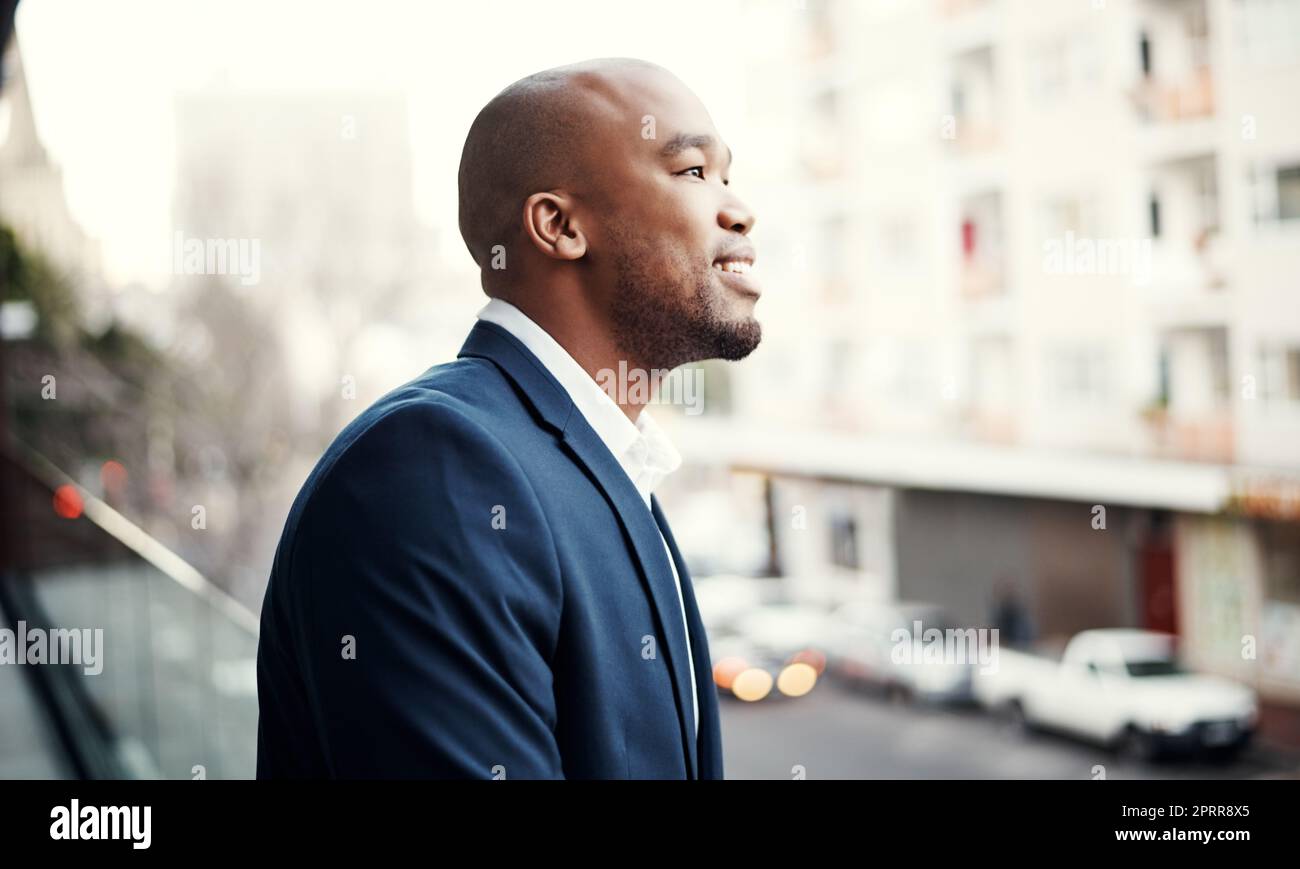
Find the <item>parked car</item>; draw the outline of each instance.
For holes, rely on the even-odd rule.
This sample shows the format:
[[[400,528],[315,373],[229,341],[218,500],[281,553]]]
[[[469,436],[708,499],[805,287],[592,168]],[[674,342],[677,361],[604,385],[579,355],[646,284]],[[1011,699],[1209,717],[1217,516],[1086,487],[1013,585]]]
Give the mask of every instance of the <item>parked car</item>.
[[[827,614],[822,608],[783,601],[755,605],[710,628],[710,645],[715,683],[722,692],[738,699],[751,702],[771,697],[800,697],[812,690],[825,669],[826,656],[818,641],[825,633]]]
[[[972,700],[972,659],[944,654],[925,654],[925,632],[933,627],[946,632],[954,623],[940,606],[921,602],[877,603],[858,601],[842,605],[832,613],[828,641],[828,668],[832,677],[856,686],[874,688],[892,699],[907,701],[916,700],[938,703],[963,703]],[[915,654],[912,639],[919,625],[921,654]]]
[[[1248,744],[1257,726],[1258,705],[1255,693],[1248,687],[1220,677],[1189,672],[1178,663],[1174,636],[1136,629],[1099,629],[1084,631],[1070,640],[1058,661],[1053,656],[1002,650],[995,671],[975,676],[975,695],[981,704],[1000,713],[1019,726],[1044,728],[1117,748],[1135,756],[1150,758],[1168,750],[1202,749],[1229,756]]]

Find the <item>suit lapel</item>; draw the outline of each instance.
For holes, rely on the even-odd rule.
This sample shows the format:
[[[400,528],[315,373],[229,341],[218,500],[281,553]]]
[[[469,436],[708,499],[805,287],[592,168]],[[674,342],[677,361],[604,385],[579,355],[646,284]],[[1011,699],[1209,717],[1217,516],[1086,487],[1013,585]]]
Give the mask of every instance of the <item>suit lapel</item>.
[[[652,495],[651,499],[653,515],[671,551],[681,583],[684,607],[689,628],[699,707],[699,736],[692,744],[698,746],[697,779],[723,779],[722,754],[718,700],[713,680],[712,665],[706,633],[693,590],[693,583],[658,498]]]
[[[659,650],[667,656],[675,694],[684,752],[688,759],[688,777],[695,778],[696,757],[694,731],[694,711],[691,703],[690,674],[687,655],[686,638],[676,587],[666,551],[653,517],[632,482],[605,445],[580,415],[576,414],[565,433],[565,440],[579,460],[588,468],[613,505],[637,555],[668,648]]]
[[[654,516],[617,460],[574,405],[563,388],[532,353],[508,331],[492,323],[480,320],[473,328],[458,356],[476,356],[491,360],[516,383],[547,424],[558,432],[580,465],[586,468],[611,503],[633,548],[667,647],[659,650],[666,656],[676,701],[683,752],[687,759],[687,778],[697,778],[696,742],[685,631],[672,572]],[[696,688],[703,697],[705,686],[712,686],[711,678]],[[700,727],[702,734],[706,725],[702,702]],[[683,573],[683,596],[687,592]]]

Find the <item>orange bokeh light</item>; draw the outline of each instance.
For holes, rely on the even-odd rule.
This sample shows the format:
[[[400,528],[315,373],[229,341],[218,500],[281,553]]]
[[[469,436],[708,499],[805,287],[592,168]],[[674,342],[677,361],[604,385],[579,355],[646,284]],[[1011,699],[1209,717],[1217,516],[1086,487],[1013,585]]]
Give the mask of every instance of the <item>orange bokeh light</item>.
[[[82,514],[83,506],[82,498],[76,488],[69,484],[58,486],[54,493],[53,504],[56,514],[63,518],[70,519],[76,519]]]
[[[749,667],[749,663],[739,656],[729,656],[721,659],[715,663],[713,670],[714,681],[717,686],[726,690],[731,690],[734,678]]]
[[[101,467],[101,482],[105,493],[117,493],[124,487],[127,480],[127,471],[122,464],[114,460],[107,460]]]
[[[787,663],[803,663],[811,667],[819,677],[825,670],[826,664],[826,658],[823,652],[816,649],[809,648],[800,651],[792,656]]]

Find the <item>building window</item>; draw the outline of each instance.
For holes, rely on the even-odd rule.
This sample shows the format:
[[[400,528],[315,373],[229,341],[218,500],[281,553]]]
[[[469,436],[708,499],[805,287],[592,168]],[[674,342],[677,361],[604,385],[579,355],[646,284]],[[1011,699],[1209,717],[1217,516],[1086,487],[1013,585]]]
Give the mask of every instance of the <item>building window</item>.
[[[1168,348],[1162,347],[1159,352],[1158,359],[1157,392],[1157,403],[1162,407],[1168,407],[1171,400],[1171,363]]]
[[[1251,172],[1251,183],[1254,205],[1254,215],[1256,224],[1287,222],[1300,220],[1300,162],[1280,165],[1253,166]]]
[[[978,339],[973,343],[971,353],[972,397],[974,406],[981,411],[1004,412],[1014,404],[1013,383],[1014,360],[1011,342],[1006,338],[987,337]]]
[[[916,268],[920,264],[919,245],[914,221],[905,216],[896,216],[882,221],[878,229],[879,261],[888,268],[897,271],[904,271]]]
[[[1065,95],[1068,82],[1064,42],[1057,39],[1031,52],[1029,67],[1032,94],[1039,104],[1049,104]]]
[[[1266,401],[1281,403],[1300,403],[1300,346],[1275,344],[1264,346],[1260,352],[1260,364],[1263,375],[1262,392]]]
[[[1258,67],[1286,66],[1295,63],[1295,46],[1300,43],[1300,0],[1239,0],[1239,25],[1235,28],[1241,55],[1247,64]]]
[[[1080,346],[1060,348],[1051,353],[1048,367],[1052,398],[1061,403],[1098,403],[1105,400],[1108,392],[1109,364],[1105,349],[1100,347]]]
[[[1063,240],[1068,232],[1077,237],[1094,239],[1098,237],[1097,203],[1093,197],[1085,196],[1058,196],[1044,199],[1040,205],[1041,217],[1039,223],[1041,231],[1041,240]]]
[[[852,570],[859,569],[857,524],[853,517],[845,513],[839,513],[832,516],[830,522],[831,562],[836,566]]]
[[[1300,166],[1288,166],[1277,170],[1276,179],[1278,206],[1278,220],[1284,221],[1300,219]]]
[[[1261,521],[1259,527],[1265,579],[1264,588],[1267,599],[1300,605],[1300,537],[1293,522]]]
[[[1028,52],[1026,77],[1029,83],[1031,98],[1040,106],[1056,107],[1063,98],[1079,96],[1101,82],[1103,61],[1099,50],[1100,41],[1096,33],[1090,29],[1064,34],[1055,34],[1032,44]]]
[[[1218,214],[1218,198],[1216,168],[1213,159],[1200,161],[1194,166],[1196,199],[1199,212],[1200,232],[1217,232],[1219,227]]]

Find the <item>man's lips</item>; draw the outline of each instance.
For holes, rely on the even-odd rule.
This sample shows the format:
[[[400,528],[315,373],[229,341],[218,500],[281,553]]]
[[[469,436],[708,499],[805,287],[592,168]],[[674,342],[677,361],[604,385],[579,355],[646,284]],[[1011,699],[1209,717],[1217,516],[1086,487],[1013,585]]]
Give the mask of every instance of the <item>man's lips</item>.
[[[713,260],[712,267],[718,274],[723,283],[736,290],[756,298],[761,295],[761,289],[756,279],[750,274],[755,258],[754,248],[748,245],[741,245]]]

